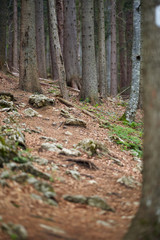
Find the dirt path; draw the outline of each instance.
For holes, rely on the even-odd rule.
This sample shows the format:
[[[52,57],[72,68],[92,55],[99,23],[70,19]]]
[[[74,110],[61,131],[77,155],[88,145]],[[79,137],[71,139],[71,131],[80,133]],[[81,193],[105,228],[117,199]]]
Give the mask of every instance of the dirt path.
[[[53,186],[58,203],[57,207],[45,203],[40,199],[32,198],[33,194],[42,195],[33,186],[27,183],[21,184],[10,180],[6,180],[10,187],[2,187],[0,184],[0,215],[5,223],[11,222],[23,225],[28,232],[29,240],[71,239],[80,240],[104,240],[108,239],[113,240],[120,240],[126,232],[132,218],[137,210],[140,194],[140,187],[132,188],[128,188],[116,181],[123,176],[133,176],[137,181],[141,181],[141,176],[140,172],[135,170],[137,162],[133,161],[133,156],[128,151],[121,151],[120,147],[113,143],[109,138],[107,129],[100,128],[98,123],[90,117],[83,114],[80,110],[73,108],[70,109],[70,113],[79,118],[84,119],[87,123],[87,128],[68,126],[63,125],[64,118],[60,114],[60,109],[69,109],[57,100],[55,107],[49,106],[35,110],[41,115],[41,117],[25,118],[23,111],[30,106],[28,102],[28,98],[31,94],[18,90],[18,84],[16,79],[10,76],[4,76],[1,72],[0,77],[0,91],[12,92],[17,100],[15,103],[21,116],[17,124],[24,127],[24,122],[29,129],[39,129],[40,133],[32,132],[33,133],[25,132],[26,143],[32,154],[45,158],[49,161],[47,165],[42,166],[34,162],[33,165],[43,172],[51,174],[53,181],[49,183]],[[121,166],[117,165],[109,154],[100,158],[96,156],[88,158],[87,154],[83,153],[80,159],[88,160],[94,163],[98,168],[96,171],[84,168],[83,166],[74,165],[70,165],[66,162],[67,156],[60,155],[56,153],[42,150],[41,145],[44,141],[41,136],[56,138],[57,142],[67,148],[71,148],[80,141],[86,138],[91,138],[105,143],[111,154],[121,162]],[[83,204],[77,204],[65,201],[63,197],[64,194],[91,196],[97,195],[105,199],[110,206],[115,209],[115,212],[107,211],[94,207]],[[108,101],[103,107],[103,111],[114,113],[120,116],[124,110],[124,108],[115,104],[114,101]],[[76,180],[70,175],[65,174],[67,170],[77,170],[80,174],[80,180]],[[4,125],[3,120],[8,117],[8,113],[4,112],[0,112],[0,126]],[[0,240],[7,240],[11,238],[0,229]],[[47,86],[43,86],[45,95],[52,97],[53,93],[48,93],[51,87]],[[77,93],[71,92],[71,100],[77,101]],[[56,170],[52,170],[54,165],[58,166]],[[55,229],[46,229],[44,225]],[[0,174],[5,170],[1,168]],[[68,130],[71,135],[66,135]]]

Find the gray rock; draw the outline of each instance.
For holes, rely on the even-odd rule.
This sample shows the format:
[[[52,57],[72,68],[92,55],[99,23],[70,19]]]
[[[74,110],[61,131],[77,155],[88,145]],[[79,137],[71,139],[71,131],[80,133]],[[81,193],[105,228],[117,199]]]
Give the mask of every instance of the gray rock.
[[[31,108],[28,108],[24,110],[24,115],[27,117],[33,117],[38,116],[38,112]]]
[[[52,199],[47,199],[47,201],[46,202],[50,205],[54,206],[58,206],[57,202]]]
[[[67,131],[66,130],[65,135],[70,136],[74,135],[70,132],[68,131]]]
[[[14,239],[19,240],[24,240],[28,238],[28,234],[26,229],[24,228],[25,227],[19,224],[7,223],[9,224],[3,223],[2,222],[2,227],[1,225],[2,230],[6,232],[12,239],[14,235],[15,236]]]
[[[21,173],[17,175],[12,177],[12,181],[13,180],[21,184],[25,182],[26,182],[29,177],[28,174],[24,173]]]
[[[0,176],[1,179],[6,179],[10,178],[10,172],[6,170],[7,171],[3,171]]]
[[[77,118],[67,118],[65,122],[63,123],[66,125],[73,126],[77,126],[86,128],[87,125],[85,121]]]
[[[80,173],[78,171],[74,170],[67,170],[66,173],[67,175],[71,175],[74,179],[79,180],[80,178]]]
[[[79,151],[75,149],[70,149],[64,148],[58,153],[60,154],[68,156],[80,156],[81,155],[80,151]]]
[[[13,107],[13,102],[12,101],[8,101],[1,99],[0,100],[0,106],[4,108],[8,108],[12,109]]]
[[[39,200],[43,201],[42,197],[36,194],[32,193],[31,196],[33,198],[37,200]]]
[[[9,187],[8,183],[3,179],[0,179],[0,185],[3,187]]]
[[[55,99],[51,99],[42,94],[38,94],[40,95],[31,95],[29,98],[29,103],[34,106],[34,107],[39,108],[49,105],[55,105]]]
[[[87,200],[87,204],[94,207],[101,208],[102,210],[113,211],[114,213],[114,209],[109,206],[104,199],[103,199],[98,196],[90,196],[92,197],[88,197]]]
[[[63,230],[57,227],[53,227],[42,224],[40,224],[40,227],[44,229],[54,233],[55,234],[62,234],[66,235],[66,232]]]
[[[106,145],[98,141],[91,139],[85,139],[83,140],[76,145],[76,146],[78,149],[82,149],[84,151],[89,155],[91,156],[96,155],[106,155],[108,152],[108,150],[106,146],[104,146]]]
[[[45,150],[51,151],[59,153],[61,151],[62,147],[60,144],[56,144],[52,143],[53,144],[49,143],[42,143],[41,148]]]
[[[87,204],[87,197],[86,197],[82,195],[77,195],[73,196],[69,195],[65,195],[63,196],[64,200],[75,203]]]
[[[38,163],[40,165],[47,165],[48,164],[48,160],[44,158],[41,158],[37,156],[35,157],[34,158],[34,162]]]
[[[127,176],[123,176],[117,180],[117,182],[122,184],[126,186],[127,187],[134,188],[137,186],[135,185],[142,186],[140,185],[142,184],[137,181],[131,176],[125,177]]]
[[[40,139],[42,139],[46,141],[47,142],[55,142],[53,143],[57,142],[57,139],[51,137],[41,136]]]
[[[114,227],[108,222],[106,222],[101,220],[97,220],[96,222],[99,226],[100,225],[111,228],[112,227]]]
[[[62,108],[60,113],[63,117],[68,118],[74,118],[69,112],[63,109]]]

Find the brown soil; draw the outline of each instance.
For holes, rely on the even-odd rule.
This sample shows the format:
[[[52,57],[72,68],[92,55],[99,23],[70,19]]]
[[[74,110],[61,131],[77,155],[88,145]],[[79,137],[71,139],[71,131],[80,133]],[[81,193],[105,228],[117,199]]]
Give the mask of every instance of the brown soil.
[[[29,240],[71,239],[80,240],[118,240],[122,239],[130,224],[131,218],[135,215],[140,196],[141,187],[129,188],[116,182],[121,176],[133,176],[136,180],[141,181],[141,174],[135,170],[137,163],[133,161],[133,157],[130,152],[124,151],[109,139],[107,129],[100,128],[98,123],[93,119],[75,108],[71,108],[71,113],[87,122],[87,128],[73,127],[69,126],[64,128],[62,123],[64,119],[60,114],[61,108],[66,109],[66,106],[57,100],[55,107],[49,106],[39,109],[35,109],[42,117],[25,118],[23,113],[24,109],[29,107],[28,98],[31,94],[18,89],[18,80],[14,77],[9,75],[7,76],[0,72],[0,92],[3,91],[13,93],[17,100],[15,103],[18,108],[18,112],[22,114],[19,124],[24,123],[31,129],[38,127],[42,128],[42,133],[25,133],[26,143],[32,154],[48,159],[50,163],[46,166],[40,166],[35,163],[32,163],[42,171],[52,174],[54,180],[52,184],[56,193],[56,198],[58,201],[58,207],[51,206],[41,201],[31,198],[31,192],[40,195],[31,185],[27,184],[22,185],[8,179],[7,181],[10,187],[0,187],[0,214],[3,218],[3,222],[21,223],[27,229],[29,236]],[[41,144],[45,141],[40,139],[41,136],[53,137],[57,139],[59,143],[68,148],[72,148],[74,144],[85,138],[91,138],[104,142],[114,157],[120,160],[123,166],[119,166],[115,164],[109,155],[101,158],[97,157],[88,158],[85,153],[79,158],[92,161],[99,169],[95,171],[78,166],[78,170],[82,176],[80,180],[76,180],[66,174],[66,169],[74,169],[75,166],[64,167],[65,161],[68,157],[47,151],[41,151]],[[115,212],[106,211],[86,205],[71,203],[64,200],[62,196],[66,194],[90,196],[97,195],[105,199],[109,205],[115,209]],[[111,98],[101,106],[96,107],[107,112],[114,113],[117,118],[124,112],[125,108],[116,104]],[[43,229],[40,225],[41,224],[60,228],[66,232],[65,236],[59,233],[56,234],[48,230]],[[70,91],[70,101],[80,105],[83,104],[78,102],[78,95],[75,91]],[[43,84],[43,90],[46,96],[53,97],[53,94],[49,93],[50,86]],[[11,238],[0,229],[0,240],[7,240]],[[111,221],[111,227],[103,226],[97,223],[99,219],[107,222]],[[0,125],[3,125],[3,119],[7,117],[7,113],[0,111]],[[53,172],[49,168],[53,162],[59,166],[59,170]],[[72,132],[72,136],[65,135],[66,131]],[[141,119],[141,113],[138,111],[137,118]],[[89,180],[94,179],[96,183],[91,184]],[[18,105],[25,102],[25,108]],[[56,122],[55,126],[51,123]],[[0,169],[0,174],[3,170],[4,169]]]

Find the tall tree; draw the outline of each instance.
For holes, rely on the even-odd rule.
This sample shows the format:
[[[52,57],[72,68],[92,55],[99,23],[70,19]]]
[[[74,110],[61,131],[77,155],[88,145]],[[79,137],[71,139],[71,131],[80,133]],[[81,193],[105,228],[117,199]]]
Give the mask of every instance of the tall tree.
[[[98,90],[96,64],[95,57],[95,53],[94,32],[94,13],[93,0],[83,0],[81,1],[82,5],[82,79],[81,98],[83,100],[87,99],[93,104],[98,102]]]
[[[125,114],[126,120],[130,122],[134,121],[135,116],[138,105],[139,96],[140,80],[140,59],[141,39],[141,21],[140,4],[140,0],[134,0],[133,5],[133,38],[132,57],[132,77],[131,92],[129,101]]]
[[[64,34],[64,7],[63,0],[56,0],[56,11],[57,15],[58,31],[60,43],[62,53],[63,55],[63,50]]]
[[[37,57],[38,69],[39,77],[44,78],[46,78],[47,74],[46,73],[46,67],[45,50],[45,44],[44,27],[44,21],[43,4],[43,0],[37,0],[35,1],[36,19],[36,41]]]
[[[38,77],[37,65],[36,48],[35,27],[35,1],[31,0],[21,0],[21,21],[20,48],[20,72],[19,85],[21,89],[27,91],[32,92],[36,92],[40,93],[42,92]]]
[[[99,79],[99,86],[100,94],[101,96],[106,98],[107,96],[107,84],[106,67],[106,59],[105,42],[105,27],[104,10],[104,0],[99,0],[98,3],[98,67],[99,75],[98,73]]]
[[[117,48],[116,31],[116,0],[112,0],[111,3],[111,94],[114,98],[117,94]]]
[[[75,0],[67,0],[65,1],[64,2],[64,48],[63,46],[64,52],[64,59],[66,74],[67,80],[67,84],[77,89],[80,88],[79,68],[78,57],[78,53],[77,34],[77,24],[76,11],[76,7]]]
[[[144,156],[143,179],[142,195],[139,209],[134,219],[133,220],[128,232],[124,238],[124,240],[156,240],[160,239],[160,190],[159,186],[160,174],[160,149],[159,145],[160,133],[159,129],[160,115],[160,80],[159,82],[160,71],[159,67],[160,63],[160,1],[149,0],[142,0],[142,10],[143,16],[142,29],[142,55],[144,64],[143,65],[143,73],[142,77],[144,81],[143,88],[144,86],[144,127],[145,131],[144,136]]]
[[[64,65],[63,58],[60,45],[59,37],[58,35],[57,20],[55,6],[55,1],[53,0],[48,0],[49,11],[49,15],[50,31],[53,43],[55,58],[56,58],[57,68],[59,79],[60,88],[63,98],[68,99],[68,94],[66,82],[66,75]]]
[[[14,72],[18,72],[18,21],[17,6],[17,0],[14,0],[13,9],[13,30],[14,28],[13,35],[13,70]]]
[[[6,47],[6,33],[7,17],[7,2],[6,0],[2,0],[1,2],[0,11],[0,70],[5,70],[5,64],[4,66],[6,59],[5,53]]]

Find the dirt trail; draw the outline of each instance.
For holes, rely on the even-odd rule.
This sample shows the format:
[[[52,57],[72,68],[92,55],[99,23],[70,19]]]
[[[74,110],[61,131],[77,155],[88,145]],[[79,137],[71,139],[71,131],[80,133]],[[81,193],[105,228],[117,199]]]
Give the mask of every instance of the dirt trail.
[[[17,124],[23,126],[24,122],[29,129],[39,129],[41,132],[25,132],[26,143],[32,154],[45,158],[49,161],[47,165],[43,166],[33,162],[34,166],[43,172],[51,174],[53,181],[49,183],[53,186],[58,203],[57,207],[45,203],[40,199],[36,199],[30,196],[33,194],[42,195],[33,186],[27,183],[21,184],[10,180],[6,180],[10,187],[2,187],[0,184],[0,215],[5,223],[11,222],[23,225],[28,232],[29,240],[71,239],[80,240],[120,240],[126,232],[131,220],[137,209],[140,196],[140,187],[132,188],[128,188],[116,181],[123,176],[133,176],[137,181],[141,181],[141,176],[140,172],[135,170],[137,163],[133,160],[133,156],[127,151],[122,151],[119,146],[112,142],[109,138],[107,129],[100,128],[98,123],[93,119],[75,108],[71,108],[70,113],[77,117],[87,121],[87,128],[68,126],[63,125],[64,118],[60,114],[60,109],[66,109],[68,108],[57,100],[55,106],[49,106],[35,110],[42,116],[40,117],[26,118],[23,113],[24,109],[31,107],[28,102],[28,98],[31,94],[19,90],[17,79],[11,76],[6,76],[0,73],[0,91],[11,92],[15,97],[17,101],[15,103],[18,108],[18,112],[22,115]],[[79,165],[73,165],[66,162],[67,156],[60,155],[56,153],[42,150],[41,145],[44,141],[41,136],[56,138],[58,143],[63,144],[64,147],[71,148],[80,141],[86,138],[91,138],[105,143],[111,154],[121,162],[121,166],[117,165],[109,155],[101,157],[95,156],[90,158],[84,153],[78,158],[91,161],[98,167],[98,170],[91,170]],[[97,195],[105,199],[109,205],[115,209],[115,212],[107,211],[94,207],[82,204],[77,204],[65,201],[63,197],[64,194],[91,196]],[[100,106],[96,106],[101,110],[119,115],[123,114],[124,108],[118,105],[113,101],[109,101]],[[80,180],[76,180],[70,175],[66,174],[66,170],[77,170],[80,174]],[[43,85],[45,95],[51,97],[54,95],[48,91],[53,87]],[[78,103],[77,93],[70,91],[70,100]],[[9,115],[5,112],[0,112],[0,126],[4,124],[3,120]],[[0,229],[0,240],[7,240],[11,238]],[[58,230],[45,229],[44,225],[56,228]],[[58,167],[56,171],[52,168],[54,164]],[[66,135],[68,130],[72,134]],[[0,174],[5,170],[1,168]],[[136,118],[140,118],[140,112]]]

